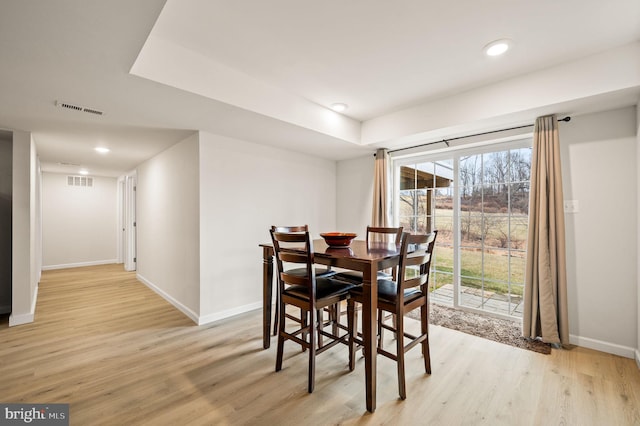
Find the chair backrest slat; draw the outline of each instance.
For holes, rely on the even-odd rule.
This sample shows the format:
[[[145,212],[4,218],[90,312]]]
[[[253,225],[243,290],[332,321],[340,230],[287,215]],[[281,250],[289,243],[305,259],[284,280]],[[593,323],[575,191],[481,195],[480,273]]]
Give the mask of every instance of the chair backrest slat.
[[[314,294],[313,287],[315,280],[315,270],[313,267],[313,246],[308,229],[308,225],[287,227],[279,226],[272,226],[270,232],[273,244],[277,270],[278,273],[280,290],[283,291],[285,286],[295,285],[306,286],[309,290],[310,294]],[[305,265],[307,273],[303,275],[297,274],[289,274],[284,268],[284,263],[289,263]]]
[[[296,263],[300,264],[307,263],[308,257],[306,253],[294,252],[285,251],[286,249],[281,248],[280,255],[280,260],[283,262]]]
[[[288,274],[286,272],[282,272],[280,275],[281,280],[288,285],[295,285],[310,286],[310,282],[311,280],[308,275],[303,276]]]
[[[398,282],[398,300],[402,300],[402,296],[407,289],[418,287],[422,287],[422,291],[428,292],[427,284],[428,284],[431,260],[437,234],[437,229],[431,233],[422,235],[412,235],[404,232],[401,243],[401,257],[399,265]]]
[[[396,246],[400,244],[402,237],[403,232],[403,227],[379,227],[367,226],[366,241],[368,246],[370,241],[395,242]],[[389,237],[393,237],[395,234],[395,237],[388,241]]]

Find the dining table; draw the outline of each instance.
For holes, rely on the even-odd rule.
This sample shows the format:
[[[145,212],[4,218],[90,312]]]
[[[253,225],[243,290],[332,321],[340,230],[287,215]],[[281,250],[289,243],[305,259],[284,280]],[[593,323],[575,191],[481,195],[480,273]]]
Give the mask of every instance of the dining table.
[[[348,247],[331,247],[322,239],[313,240],[314,263],[349,270],[363,272],[363,288],[364,302],[362,308],[362,325],[365,365],[366,407],[369,412],[374,412],[376,407],[376,366],[377,344],[377,307],[378,303],[377,272],[397,265],[400,259],[400,247],[392,243],[353,240]],[[272,243],[258,244],[263,250],[263,345],[264,349],[270,348],[273,285],[273,261],[274,251]]]

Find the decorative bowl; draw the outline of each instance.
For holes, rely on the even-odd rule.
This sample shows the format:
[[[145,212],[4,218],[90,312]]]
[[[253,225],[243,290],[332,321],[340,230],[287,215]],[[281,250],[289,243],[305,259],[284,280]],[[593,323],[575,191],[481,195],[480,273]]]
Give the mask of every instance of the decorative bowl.
[[[354,233],[328,232],[330,233],[321,233],[320,236],[324,239],[328,246],[333,247],[348,247],[353,239],[358,235]]]

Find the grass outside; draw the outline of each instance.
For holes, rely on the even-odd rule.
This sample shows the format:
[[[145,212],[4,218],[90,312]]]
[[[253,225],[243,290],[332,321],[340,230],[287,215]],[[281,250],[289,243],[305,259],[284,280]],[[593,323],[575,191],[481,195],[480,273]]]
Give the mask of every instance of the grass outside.
[[[461,245],[460,274],[462,286],[487,290],[502,294],[523,295],[526,247],[528,220],[526,215],[512,215],[510,221],[507,215],[499,213],[485,213],[483,222],[480,212],[461,212],[460,224],[463,229]],[[432,265],[435,273],[432,277],[430,285],[435,289],[447,284],[452,284],[453,276],[453,210],[446,208],[435,209],[435,227],[438,231],[434,258]],[[424,217],[418,219],[418,225],[426,226],[428,218]],[[400,223],[410,229],[405,223]]]
[[[509,294],[509,289],[512,295],[522,295],[523,290],[525,262],[524,255],[518,256],[508,256],[507,249],[500,253],[484,252],[484,277],[482,271],[483,251],[468,249],[461,249],[461,285],[467,287],[480,288],[502,294]],[[431,284],[436,288],[452,283],[453,263],[453,248],[436,245],[434,256],[432,264],[435,273]]]

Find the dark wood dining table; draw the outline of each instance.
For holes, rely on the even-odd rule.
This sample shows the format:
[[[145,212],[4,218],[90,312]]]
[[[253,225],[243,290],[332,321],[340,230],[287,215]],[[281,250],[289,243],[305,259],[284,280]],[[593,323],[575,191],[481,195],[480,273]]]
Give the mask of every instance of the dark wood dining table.
[[[400,256],[399,248],[393,244],[370,242],[355,240],[346,248],[333,248],[328,246],[323,239],[313,241],[315,263],[345,269],[363,272],[364,301],[362,311],[362,321],[364,348],[366,387],[366,407],[368,411],[375,412],[376,402],[377,308],[378,301],[377,290],[377,271],[397,266]],[[266,350],[270,346],[273,285],[273,245],[269,244],[259,244],[263,249],[263,346]]]

